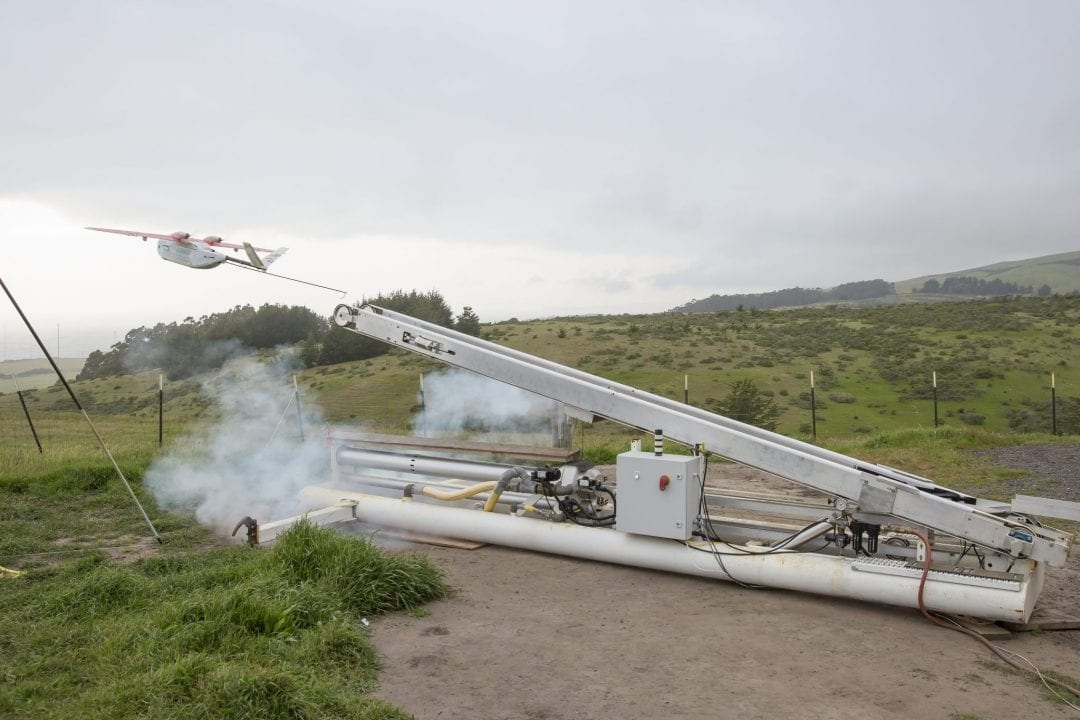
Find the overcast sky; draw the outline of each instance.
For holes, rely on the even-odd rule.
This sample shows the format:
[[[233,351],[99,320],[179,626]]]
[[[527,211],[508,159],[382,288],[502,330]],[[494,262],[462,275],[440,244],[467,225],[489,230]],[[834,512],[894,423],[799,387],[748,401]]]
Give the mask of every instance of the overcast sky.
[[[522,2],[203,2],[0,0],[0,248],[0,274],[54,348],[58,323],[63,356],[107,347],[133,326],[200,316],[243,303],[297,303],[330,314],[336,295],[229,267],[200,272],[163,262],[150,242],[83,231],[85,225],[221,236],[290,250],[275,270],[350,291],[349,300],[398,288],[439,289],[456,311],[470,304],[484,321],[575,313],[653,312],[711,294],[816,286],[880,277],[891,280],[1080,248],[1080,3],[1076,2]],[[4,300],[1,359],[33,354],[27,334]]]

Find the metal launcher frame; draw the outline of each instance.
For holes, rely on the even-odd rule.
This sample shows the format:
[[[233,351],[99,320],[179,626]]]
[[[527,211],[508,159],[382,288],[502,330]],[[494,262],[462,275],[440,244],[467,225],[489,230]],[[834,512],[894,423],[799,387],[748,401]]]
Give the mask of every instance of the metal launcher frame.
[[[309,487],[304,491],[314,522],[356,520],[417,532],[761,585],[1016,622],[1028,621],[1042,587],[1045,567],[1065,565],[1073,535],[1047,527],[1009,505],[958,492],[906,472],[860,460],[382,308],[340,305],[333,316],[337,326],[562,402],[576,418],[601,417],[656,434],[656,450],[642,453],[638,447],[618,457],[614,487],[585,463],[527,467],[366,449],[339,442],[332,446],[335,487]],[[770,473],[821,493],[818,501],[750,493],[720,493],[703,484],[709,456],[717,456]],[[291,518],[258,526],[254,541],[267,542],[296,520]],[[662,453],[664,438],[693,449],[692,456]],[[1047,501],[1042,507],[1064,508],[1057,517],[1070,517],[1075,504]]]

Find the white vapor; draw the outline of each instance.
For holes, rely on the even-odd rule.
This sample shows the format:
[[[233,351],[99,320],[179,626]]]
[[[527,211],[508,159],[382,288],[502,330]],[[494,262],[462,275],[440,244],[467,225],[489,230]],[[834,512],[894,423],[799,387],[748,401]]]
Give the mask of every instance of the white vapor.
[[[298,489],[328,476],[328,452],[323,443],[323,420],[317,407],[301,398],[304,441],[300,436],[289,362],[262,363],[248,357],[231,360],[221,370],[203,382],[203,393],[215,400],[220,410],[220,419],[193,432],[177,449],[155,460],[146,473],[146,483],[163,509],[193,511],[200,522],[229,531],[247,514],[262,522],[294,515],[307,509],[298,502]]]
[[[414,415],[412,425],[416,434],[426,436],[448,436],[466,434],[476,439],[493,442],[520,441],[539,434],[552,437],[552,417],[561,417],[555,401],[465,370],[454,369],[429,373],[423,377],[423,392],[418,398],[422,408]]]

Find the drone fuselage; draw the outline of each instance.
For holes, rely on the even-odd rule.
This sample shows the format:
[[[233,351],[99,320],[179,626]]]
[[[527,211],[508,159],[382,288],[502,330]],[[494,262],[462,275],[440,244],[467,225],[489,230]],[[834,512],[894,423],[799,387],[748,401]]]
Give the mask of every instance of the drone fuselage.
[[[228,259],[225,253],[195,240],[189,240],[184,243],[162,239],[157,242],[157,250],[160,257],[168,261],[196,269],[208,269],[216,267],[224,263]]]

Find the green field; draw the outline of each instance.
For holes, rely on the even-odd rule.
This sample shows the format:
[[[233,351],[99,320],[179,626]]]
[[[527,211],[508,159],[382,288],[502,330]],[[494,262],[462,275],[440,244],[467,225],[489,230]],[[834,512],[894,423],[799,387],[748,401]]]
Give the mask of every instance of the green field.
[[[55,374],[47,360],[43,359],[29,359],[0,361],[0,393],[9,393],[16,391],[16,386],[24,390],[47,387],[56,382]],[[85,362],[85,358],[59,358],[58,363],[65,376],[73,379],[80,372]]]
[[[810,372],[814,371],[818,437],[843,439],[909,428],[933,426],[932,373],[937,372],[939,421],[945,425],[979,427],[1004,432],[1010,429],[1010,417],[1029,416],[1025,430],[1049,430],[1050,376],[1054,374],[1060,399],[1080,396],[1080,369],[1073,365],[1080,342],[1080,298],[1061,297],[1045,299],[1010,299],[872,308],[827,308],[639,316],[610,316],[501,323],[484,327],[486,339],[671,398],[683,400],[684,378],[688,379],[690,403],[714,411],[734,381],[749,378],[781,408],[779,432],[806,438],[810,432]],[[308,370],[301,375],[307,391],[319,401],[330,421],[368,421],[384,429],[405,433],[415,407],[419,374],[434,367],[425,361],[398,353],[376,359]]]
[[[809,308],[788,310],[568,318],[492,324],[482,330],[486,339],[680,401],[686,377],[691,404],[715,411],[735,380],[750,379],[781,409],[778,431],[795,437],[810,438],[810,372],[814,373],[818,440],[846,440],[909,428],[933,427],[932,373],[937,372],[939,422],[944,425],[977,427],[995,431],[1050,431],[1050,381],[1053,372],[1060,402],[1080,397],[1080,368],[1075,363],[1080,342],[1080,297],[1051,297],[989,300],[867,308]],[[305,404],[319,407],[328,422],[358,424],[377,431],[408,433],[418,406],[419,377],[440,367],[418,356],[396,351],[376,358],[298,371]],[[144,441],[151,450],[157,441],[157,373],[150,372],[81,382],[77,386],[84,403],[95,417],[131,420],[134,428],[124,435]],[[213,405],[194,380],[166,384],[166,434],[176,433],[191,420],[213,416]],[[62,387],[48,387],[23,393],[45,441],[63,443],[65,433],[50,415],[73,409]],[[16,397],[0,394],[0,446],[13,449],[31,440]],[[600,438],[612,433],[607,422],[585,429],[586,437]],[[278,389],[286,399],[291,387]]]
[[[1053,292],[1061,294],[1080,291],[1080,251],[1078,251],[998,263],[974,268],[914,278],[894,283],[897,295],[910,294],[930,279],[944,280],[947,276],[959,276],[974,277],[990,281],[994,279],[1023,286],[1031,286],[1036,288],[1044,284],[1049,285]]]

